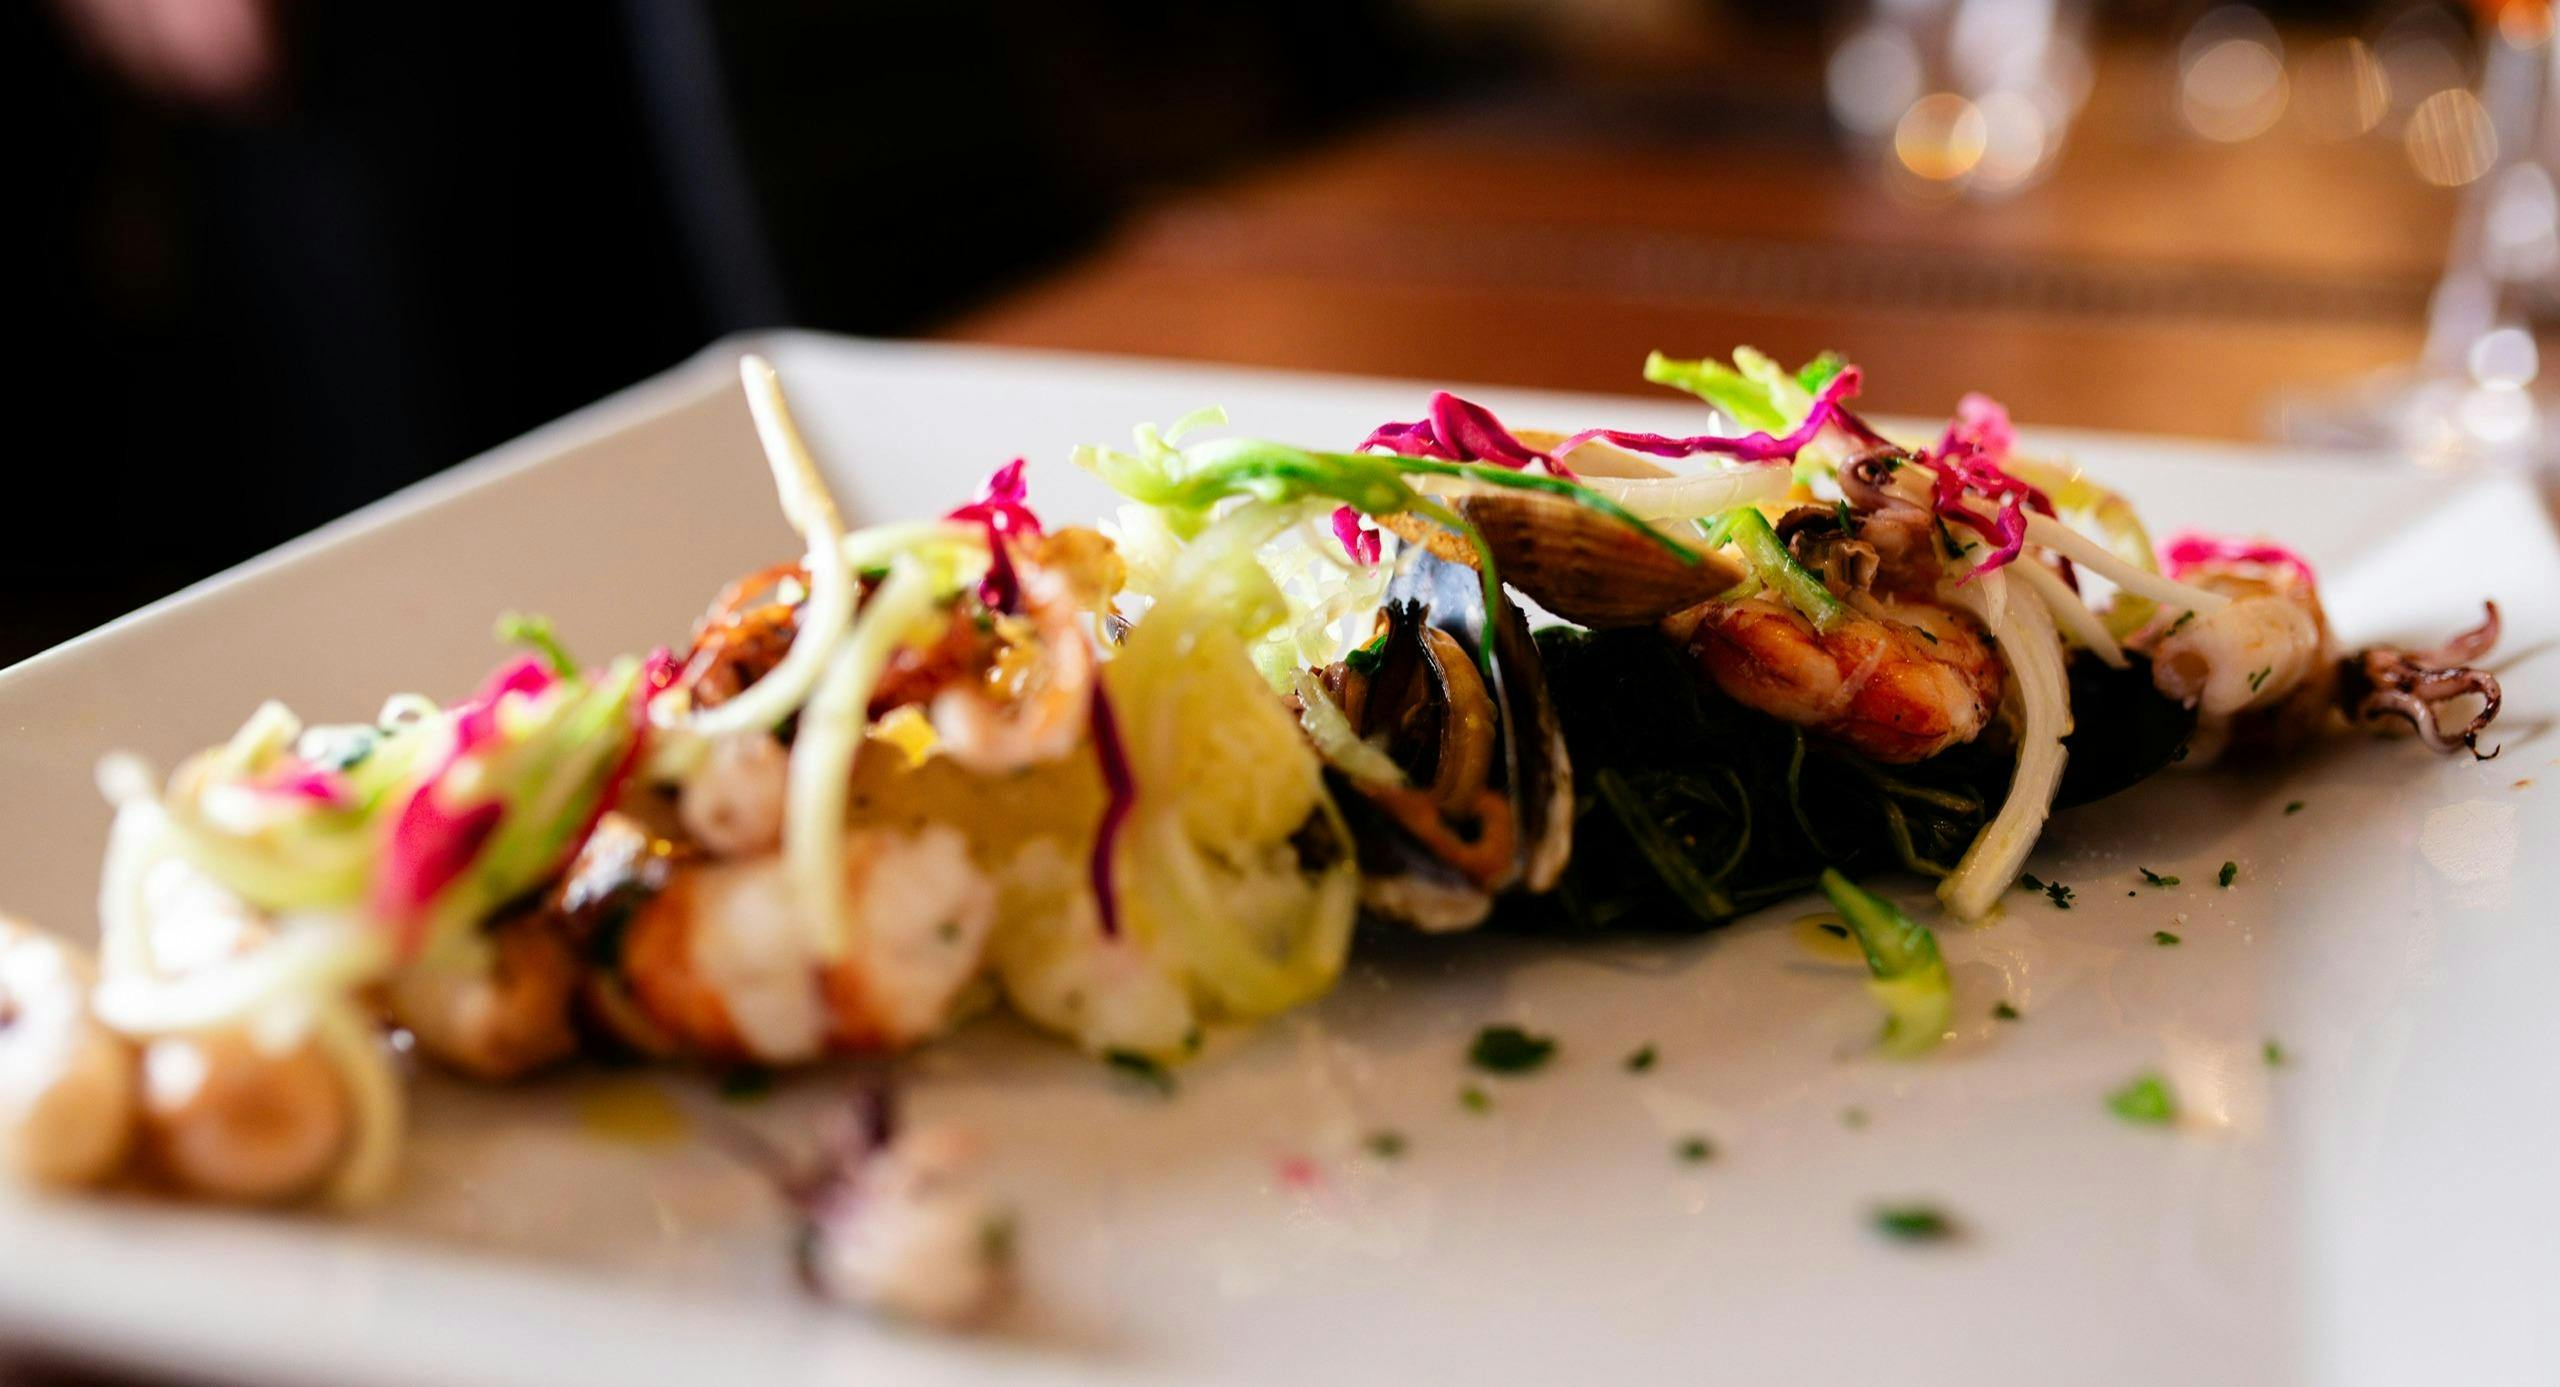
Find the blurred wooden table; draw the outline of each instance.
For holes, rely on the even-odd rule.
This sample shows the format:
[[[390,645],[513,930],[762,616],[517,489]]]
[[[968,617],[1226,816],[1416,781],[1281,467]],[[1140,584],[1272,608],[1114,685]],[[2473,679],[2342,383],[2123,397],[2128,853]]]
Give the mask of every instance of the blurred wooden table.
[[[2091,102],[2048,181],[2004,202],[1902,201],[1830,142],[1810,78],[1737,96],[1707,80],[1521,90],[1361,136],[1272,171],[1168,202],[1080,265],[949,325],[955,339],[1462,381],[1634,391],[1645,352],[1714,353],[1748,342],[1790,361],[1833,346],[1865,365],[1876,409],[1942,414],[1965,389],[1987,389],[2036,422],[2234,437],[2264,436],[2270,398],[2281,389],[2341,381],[2415,354],[2454,199],[2418,181],[2388,138],[2326,143],[2288,124],[2241,146],[2188,138],[2171,121],[2163,57],[2118,50],[2106,55]]]

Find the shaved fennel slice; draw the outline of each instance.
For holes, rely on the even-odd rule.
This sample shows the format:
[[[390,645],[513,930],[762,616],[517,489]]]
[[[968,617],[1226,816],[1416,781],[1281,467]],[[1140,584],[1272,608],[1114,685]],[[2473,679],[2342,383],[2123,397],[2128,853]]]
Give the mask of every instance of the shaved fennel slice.
[[[2041,563],[2033,560],[2010,565],[2005,571],[2023,576],[2035,597],[2040,598],[2059,627],[2109,668],[2127,668],[2126,655],[2102,619],[2087,607],[2060,577]]]
[[[2024,711],[2018,760],[2007,799],[1938,890],[1940,901],[1961,919],[1976,920],[1984,917],[2016,878],[2037,842],[2057,789],[2066,756],[2061,740],[2072,728],[2067,683],[2058,632],[2043,602],[2030,600],[2004,602],[1999,620],[1990,619],[1990,595],[1982,591],[1997,575],[1976,583],[1941,585],[1944,599],[1973,613],[1991,630],[2017,684]]]
[[[830,649],[852,619],[857,600],[854,575],[843,554],[845,535],[840,515],[795,424],[773,366],[753,353],[741,359],[739,373],[785,516],[804,537],[810,592],[791,646],[779,663],[741,693],[713,708],[693,713],[685,726],[702,737],[776,726],[798,706],[823,674]]]
[[[225,1025],[278,1005],[308,1006],[340,998],[379,975],[390,962],[390,943],[380,932],[343,918],[318,918],[285,928],[257,949],[202,970],[169,979],[143,974],[110,975],[96,989],[93,1008],[111,1028],[132,1036],[167,1035]]]
[[[787,882],[812,933],[812,944],[821,959],[838,960],[852,948],[851,925],[845,906],[844,837],[852,768],[867,728],[869,699],[887,663],[908,630],[933,607],[933,591],[920,562],[898,558],[828,663],[802,713],[788,762],[782,851]]]
[[[1696,474],[1659,478],[1626,478],[1585,474],[1580,478],[1582,485],[1625,506],[1642,519],[1685,519],[1717,515],[1742,505],[1754,505],[1783,499],[1793,481],[1790,470],[1784,466],[1759,465],[1710,469]]]
[[[377,1202],[392,1189],[406,1121],[403,1093],[377,1028],[344,998],[331,1000],[316,1014],[313,1037],[320,1053],[329,1061],[345,1085],[353,1119],[349,1140],[323,1192],[326,1200],[341,1207],[356,1208]]]
[[[141,893],[144,874],[165,852],[171,832],[167,814],[150,790],[151,771],[137,758],[119,755],[100,763],[99,784],[117,806],[102,867],[98,905],[101,963],[110,974],[153,971],[154,956],[144,919]]]
[[[1329,764],[1355,780],[1382,785],[1405,784],[1405,773],[1383,750],[1358,736],[1345,714],[1312,671],[1301,669],[1295,674],[1294,689],[1301,702],[1301,722],[1318,751]]]
[[[2228,597],[2172,579],[2129,562],[2098,541],[2052,517],[2028,511],[2026,539],[2099,574],[2122,589],[2175,609],[2208,613],[2229,604]]]

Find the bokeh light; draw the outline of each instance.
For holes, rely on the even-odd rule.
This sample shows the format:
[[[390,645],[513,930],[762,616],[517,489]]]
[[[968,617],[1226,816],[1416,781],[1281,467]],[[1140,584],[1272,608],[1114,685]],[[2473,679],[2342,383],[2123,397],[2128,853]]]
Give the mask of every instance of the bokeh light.
[[[2183,66],[2179,91],[2179,110],[2189,128],[2205,138],[2225,142],[2245,141],[2267,131],[2283,113],[2288,102],[2288,83],[2279,48],[2258,38],[2235,36],[2214,41]]]
[[[2430,95],[2413,111],[2403,137],[2409,162],[2423,180],[2441,187],[2456,187],[2475,181],[2492,167],[2499,147],[2494,125],[2478,99],[2467,89],[2451,88]]]
[[[1836,48],[1827,65],[1825,85],[1830,111],[1843,128],[1866,136],[1881,137],[1893,130],[1922,91],[1922,63],[1907,32],[1891,26],[1871,23],[1848,36]]]
[[[2055,125],[2034,99],[2019,91],[2001,91],[1984,96],[1976,105],[1984,126],[1984,146],[1976,172],[1976,180],[1986,191],[2007,191],[2027,184],[2045,168],[2054,143]]]
[[[1952,92],[1935,92],[1912,103],[1894,128],[1893,151],[1903,167],[1920,179],[1935,183],[1954,183],[1969,177],[1983,161],[1989,141],[1988,123],[1981,108],[1971,100]]]
[[[2303,57],[2295,71],[2293,110],[2313,133],[2329,139],[2350,139],[2376,130],[2390,110],[2390,86],[2387,74],[2371,47],[2355,37],[2324,41]]]

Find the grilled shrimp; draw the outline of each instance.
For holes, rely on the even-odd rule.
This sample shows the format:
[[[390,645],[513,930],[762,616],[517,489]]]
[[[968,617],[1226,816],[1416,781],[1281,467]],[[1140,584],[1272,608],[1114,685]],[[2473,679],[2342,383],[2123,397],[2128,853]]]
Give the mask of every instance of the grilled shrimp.
[[[810,926],[797,909],[779,855],[681,865],[631,920],[621,944],[621,976],[637,1019],[664,1043],[712,1058],[775,1064],[809,1060],[829,1051],[901,1048],[931,1035],[947,1020],[964,987],[977,975],[994,914],[995,889],[972,863],[962,834],[938,824],[910,833],[858,828],[846,837],[845,868],[854,924],[852,954],[828,964],[813,955]]]
[[[311,1192],[335,1165],[353,1129],[353,1110],[344,1086],[327,1058],[308,1043],[273,1055],[260,1047],[243,1027],[228,1027],[199,1034],[155,1039],[142,1052],[144,1143],[157,1169],[189,1193],[238,1202],[280,1202]]]
[[[1766,599],[1703,604],[1665,619],[1665,632],[1685,644],[1722,691],[1743,704],[1847,744],[1879,762],[1914,763],[1978,736],[1999,704],[2004,677],[2000,664],[1968,620],[1936,604],[1862,594],[1851,616],[1826,636],[1790,608]]]
[[[715,856],[750,856],[775,851],[781,844],[789,755],[779,740],[761,729],[724,735],[713,742],[703,765],[685,782],[679,800],[679,821],[694,840]]]
[[[984,774],[1003,774],[1068,754],[1084,736],[1097,662],[1085,630],[1088,614],[1103,609],[1119,583],[1118,558],[1108,542],[1095,531],[1072,529],[1019,542],[1017,568],[1023,618],[983,679],[954,681],[931,697],[930,717],[942,749],[966,768]]]
[[[2156,689],[2198,711],[2198,725],[2185,766],[2209,765],[2230,745],[2279,749],[2296,743],[2322,725],[2332,698],[2336,669],[2328,654],[2328,626],[2313,583],[2288,568],[2247,563],[2197,565],[2184,580],[2234,599],[2218,611],[2164,618],[2146,640]]]
[[[572,1056],[579,1042],[571,1015],[580,979],[579,960],[553,923],[548,902],[543,906],[501,920],[490,928],[491,959],[484,972],[423,961],[402,968],[389,982],[384,995],[390,1017],[414,1036],[421,1051],[434,1061],[479,1079],[498,1083]]]
[[[247,1022],[151,1039],[141,1044],[139,1128],[142,1148],[158,1173],[186,1193],[239,1202],[280,1202],[312,1192],[335,1169],[355,1127],[352,1099],[330,1060],[308,1039],[279,1050],[261,1042]],[[133,966],[164,978],[180,977],[256,949],[273,937],[268,924],[217,882],[178,858],[151,867],[142,884],[144,947]]]
[[[2151,645],[2154,684],[2163,694],[2197,708],[2203,716],[2223,718],[2283,703],[2308,685],[2324,685],[2330,668],[2322,656],[2328,639],[2325,618],[2312,583],[2288,570],[2255,565],[2201,566],[2186,575],[2186,581],[2235,599],[2222,609],[2170,622]]]
[[[75,947],[7,917],[0,917],[0,1169],[27,1182],[60,1186],[94,1185],[119,1169],[130,1146],[136,1107],[136,1064],[131,1044],[102,1025],[89,1008],[92,965]]]

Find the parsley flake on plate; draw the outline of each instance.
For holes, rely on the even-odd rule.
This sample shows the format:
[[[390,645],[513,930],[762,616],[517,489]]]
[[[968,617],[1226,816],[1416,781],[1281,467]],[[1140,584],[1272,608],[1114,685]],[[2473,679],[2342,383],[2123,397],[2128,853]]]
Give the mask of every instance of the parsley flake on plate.
[[[2238,864],[2234,861],[2226,861],[2221,867],[2218,874],[2218,886],[2227,888],[2234,883],[2239,871]]]
[[[2152,936],[2153,942],[2157,945],[2163,947],[2177,946],[2181,943],[2181,936],[2166,930],[2155,930]]]
[[[1629,1073],[1640,1073],[1651,1070],[1659,1060],[1656,1046],[1648,1042],[1628,1055],[1622,1065]]]
[[[1543,1066],[1553,1058],[1558,1044],[1550,1037],[1537,1035],[1515,1025],[1488,1025],[1479,1032],[1470,1048],[1468,1058],[1475,1067],[1493,1073],[1514,1075],[1531,1072]]]
[[[1870,1222],[1875,1231],[1894,1241],[1905,1243],[1930,1243],[1947,1241],[1957,1235],[1957,1225],[1945,1211],[1933,1205],[1915,1204],[1878,1206],[1871,1214]]]
[[[1129,1050],[1115,1049],[1105,1052],[1104,1059],[1113,1071],[1162,1095],[1171,1096],[1175,1091],[1175,1081],[1170,1071],[1160,1062],[1145,1054]]]
[[[2005,999],[1995,1003],[1990,1013],[1995,1020],[2006,1021],[2014,1021],[2022,1019],[2022,1014],[2013,1004]]]
[[[2155,1073],[2145,1073],[2109,1095],[2106,1100],[2109,1110],[2125,1121],[2148,1125],[2171,1125],[2178,1116],[2175,1100],[2163,1079]]]
[[[2164,876],[2153,872],[2146,868],[2138,868],[2138,873],[2147,885],[2160,888],[2174,887],[2180,884],[2180,878],[2176,876]]]

